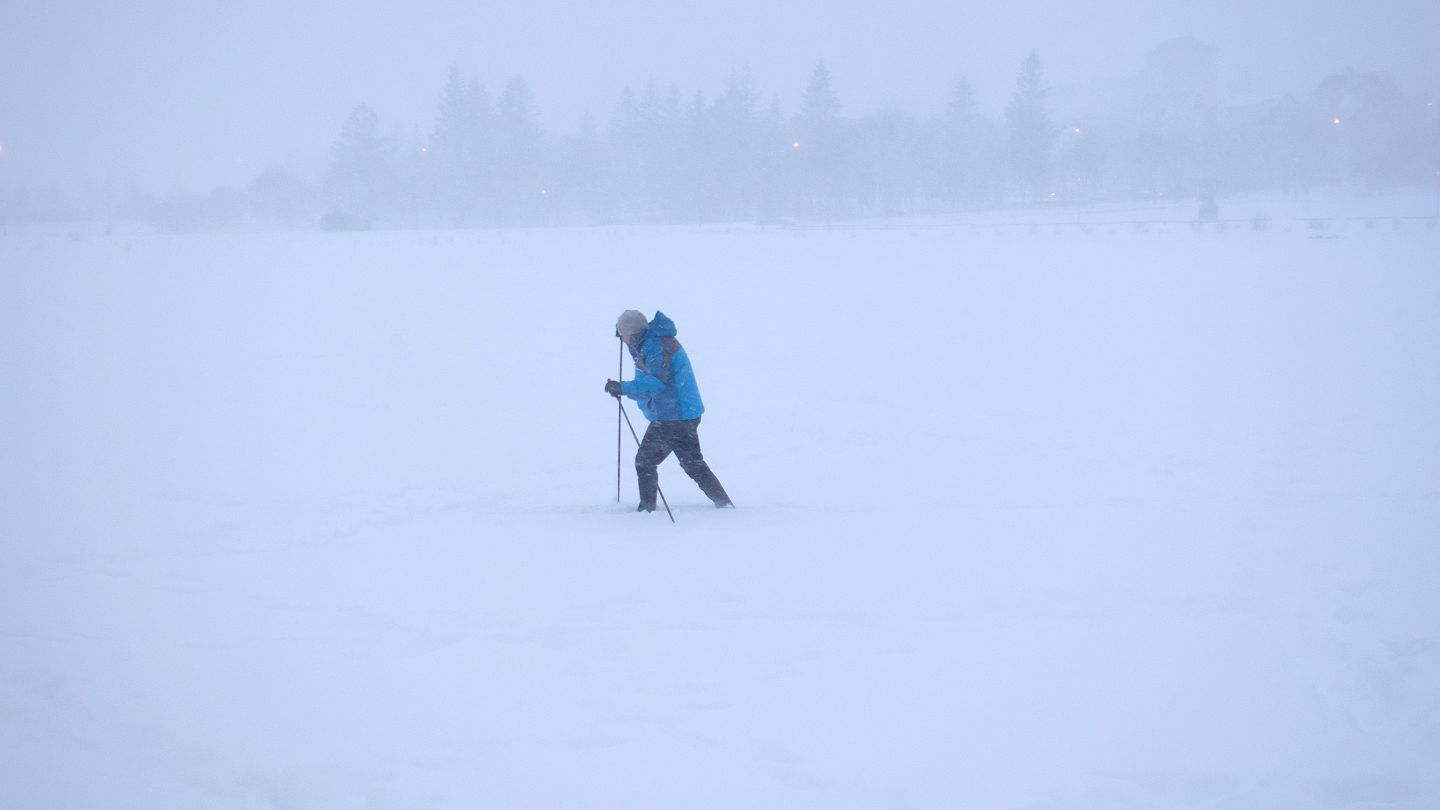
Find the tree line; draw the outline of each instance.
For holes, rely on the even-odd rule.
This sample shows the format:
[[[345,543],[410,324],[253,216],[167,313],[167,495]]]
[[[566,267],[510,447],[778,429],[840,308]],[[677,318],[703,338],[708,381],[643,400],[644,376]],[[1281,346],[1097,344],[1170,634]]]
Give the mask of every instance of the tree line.
[[[889,110],[847,115],[826,62],[813,65],[795,113],[787,115],[775,97],[765,98],[749,68],[734,69],[714,97],[654,82],[625,88],[603,121],[588,112],[573,133],[556,136],[540,126],[535,97],[524,77],[512,77],[497,92],[452,67],[439,94],[434,121],[424,134],[403,136],[366,104],[355,105],[343,122],[319,179],[308,181],[280,171],[264,172],[243,189],[219,189],[206,197],[140,203],[144,215],[174,229],[251,225],[334,229],[747,221],[810,221],[955,212],[1005,206],[1155,200],[1197,200],[1261,189],[1301,190],[1330,185],[1377,187],[1433,182],[1440,167],[1440,123],[1433,101],[1408,98],[1386,74],[1349,72],[1326,77],[1304,101],[1291,96],[1241,107],[1216,102],[1214,53],[1199,41],[1181,38],[1155,49],[1140,75],[1105,92],[1056,97],[1037,52],[1023,58],[1001,116],[985,114],[968,79],[957,79],[941,114],[927,117]]]

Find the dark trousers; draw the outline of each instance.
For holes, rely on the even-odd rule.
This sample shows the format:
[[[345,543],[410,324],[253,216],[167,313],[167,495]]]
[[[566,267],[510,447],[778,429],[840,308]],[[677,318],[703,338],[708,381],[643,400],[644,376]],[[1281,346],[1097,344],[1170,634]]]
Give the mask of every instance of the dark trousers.
[[[730,499],[703,457],[698,437],[699,418],[691,420],[650,422],[635,457],[641,505],[654,506],[658,487],[658,465],[674,452],[685,472],[693,479],[717,507],[730,505]]]

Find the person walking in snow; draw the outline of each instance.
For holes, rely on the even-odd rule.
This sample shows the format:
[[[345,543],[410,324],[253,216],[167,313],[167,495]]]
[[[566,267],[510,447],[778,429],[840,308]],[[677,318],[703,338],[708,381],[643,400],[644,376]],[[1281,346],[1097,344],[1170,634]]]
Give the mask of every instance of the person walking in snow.
[[[635,379],[626,381],[607,380],[604,391],[615,397],[625,396],[636,401],[649,423],[635,457],[640,499],[637,511],[654,512],[658,487],[658,466],[674,451],[683,469],[718,508],[733,507],[731,500],[703,457],[698,437],[698,428],[704,408],[688,355],[675,336],[677,332],[674,322],[659,310],[651,322],[639,311],[625,310],[616,321],[616,334],[628,348],[635,366]]]

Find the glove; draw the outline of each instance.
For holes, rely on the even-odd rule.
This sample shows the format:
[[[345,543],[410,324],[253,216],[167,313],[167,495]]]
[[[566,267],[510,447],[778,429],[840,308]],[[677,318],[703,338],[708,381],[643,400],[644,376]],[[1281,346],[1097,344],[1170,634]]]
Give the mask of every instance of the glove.
[[[606,393],[618,398],[621,394],[619,382],[612,380],[607,380],[604,389]]]

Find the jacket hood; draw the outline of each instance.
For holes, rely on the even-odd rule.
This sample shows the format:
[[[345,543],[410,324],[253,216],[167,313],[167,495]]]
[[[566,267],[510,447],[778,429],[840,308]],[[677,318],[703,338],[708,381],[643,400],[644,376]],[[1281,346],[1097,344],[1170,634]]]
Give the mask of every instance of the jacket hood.
[[[651,321],[646,336],[671,337],[676,336],[677,332],[674,322],[662,312],[657,310],[654,317]]]

